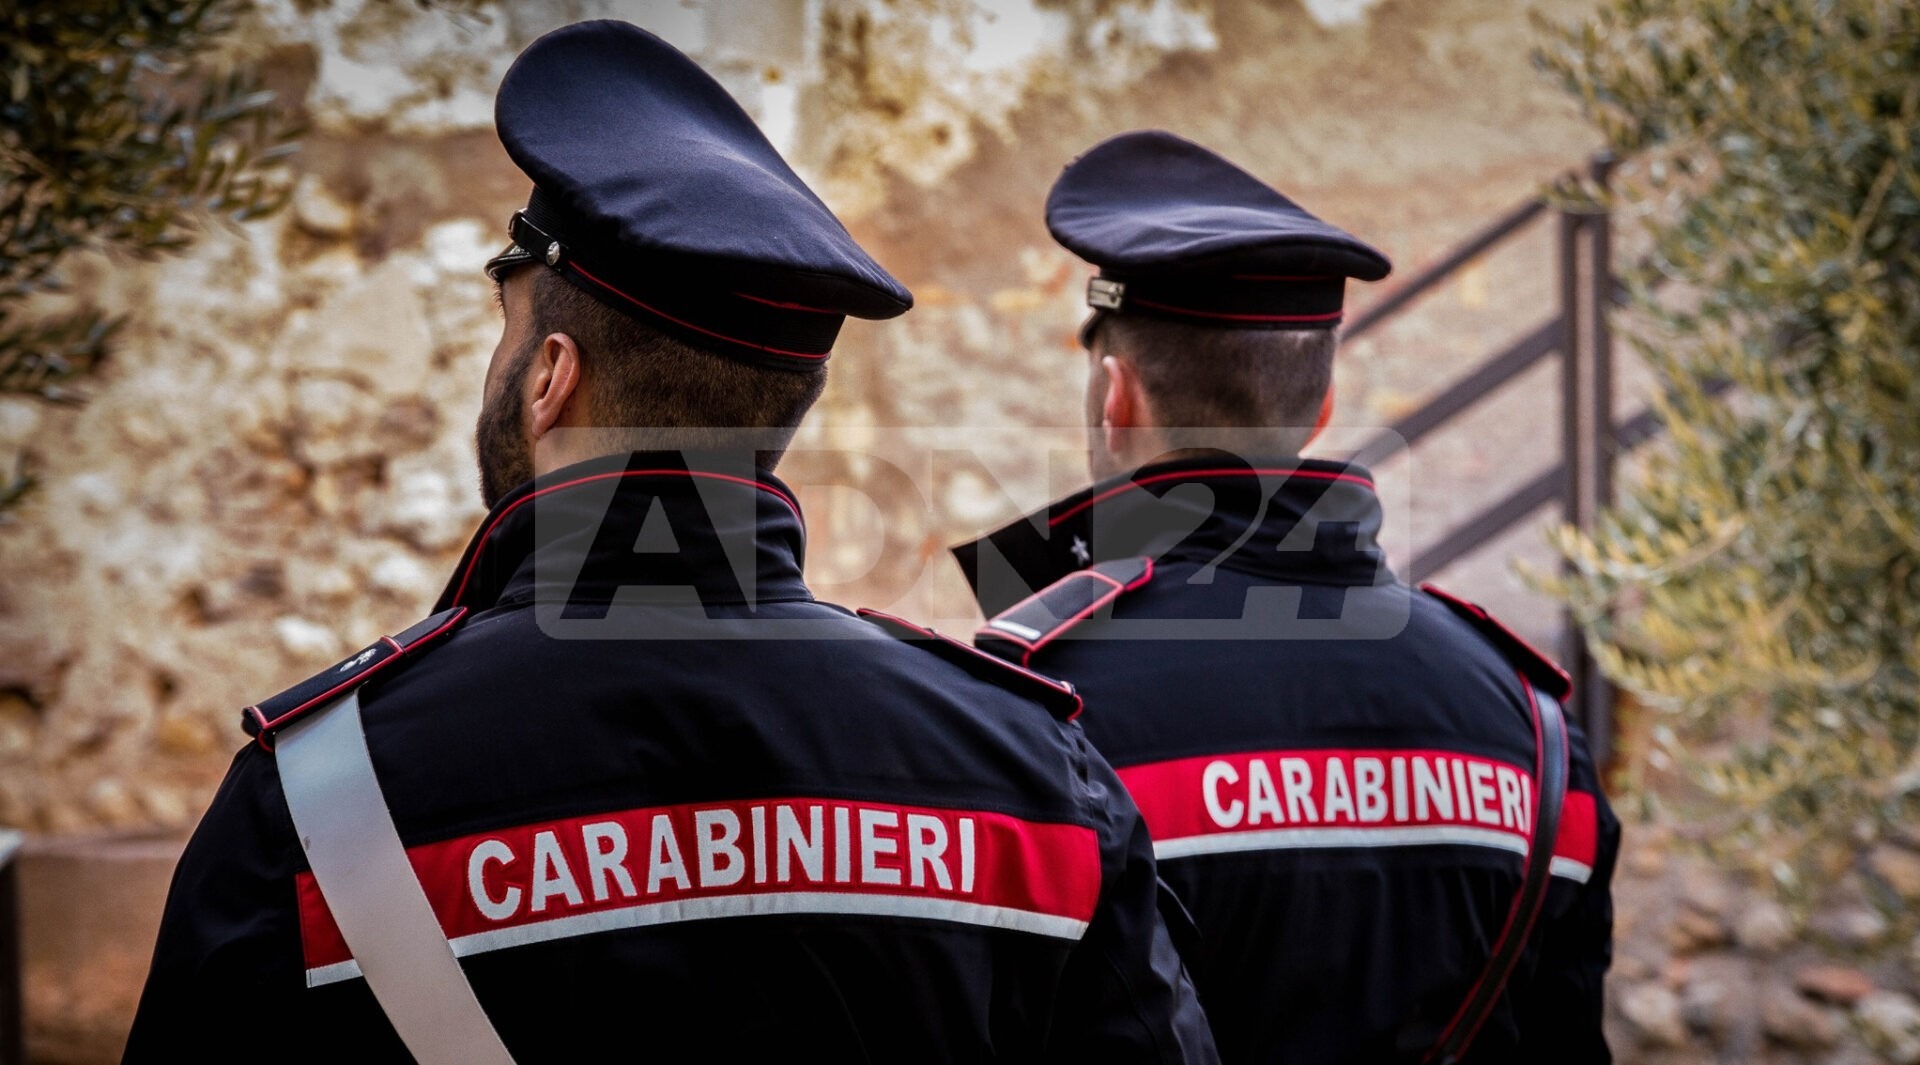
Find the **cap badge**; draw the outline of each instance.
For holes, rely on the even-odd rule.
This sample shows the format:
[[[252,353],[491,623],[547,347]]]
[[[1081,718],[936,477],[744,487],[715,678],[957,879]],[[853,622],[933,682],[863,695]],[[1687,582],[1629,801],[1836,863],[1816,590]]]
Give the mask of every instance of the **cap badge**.
[[[1103,278],[1094,278],[1089,280],[1086,299],[1089,306],[1107,310],[1119,310],[1122,305],[1125,288],[1124,282]]]

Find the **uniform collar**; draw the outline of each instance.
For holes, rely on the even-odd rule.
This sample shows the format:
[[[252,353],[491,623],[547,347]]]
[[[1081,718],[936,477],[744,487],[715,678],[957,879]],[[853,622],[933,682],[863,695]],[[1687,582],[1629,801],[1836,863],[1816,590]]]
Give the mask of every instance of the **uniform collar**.
[[[474,610],[538,601],[604,605],[615,600],[689,605],[689,591],[704,606],[811,599],[802,577],[805,540],[804,521],[792,491],[741,455],[712,456],[674,452],[637,452],[605,456],[565,467],[516,487],[493,507],[468,546],[434,609],[466,606]]]
[[[1089,564],[1146,554],[1162,565],[1189,561],[1278,580],[1344,586],[1373,585],[1392,578],[1377,540],[1382,513],[1370,473],[1359,466],[1316,460],[1253,460],[1221,455],[1154,464],[1095,484],[978,539],[952,549],[984,612],[990,618],[1022,598]]]

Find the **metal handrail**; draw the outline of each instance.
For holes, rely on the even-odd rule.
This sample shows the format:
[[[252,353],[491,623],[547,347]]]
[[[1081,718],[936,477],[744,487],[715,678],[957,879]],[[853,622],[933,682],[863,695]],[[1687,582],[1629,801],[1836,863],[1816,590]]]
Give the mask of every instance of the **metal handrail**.
[[[19,831],[0,829],[0,1065],[24,1065],[26,1058],[24,1022],[17,857],[25,836]]]
[[[1563,320],[1557,316],[1530,332],[1431,399],[1364,444],[1353,459],[1364,466],[1376,462],[1405,446],[1410,446],[1455,416],[1473,406],[1483,397],[1558,350],[1564,330]]]
[[[1417,582],[1482,546],[1557,497],[1562,501],[1565,521],[1588,529],[1600,509],[1611,501],[1613,455],[1653,434],[1657,416],[1648,411],[1622,424],[1613,423],[1611,345],[1605,309],[1617,302],[1617,284],[1612,271],[1610,217],[1602,207],[1558,207],[1559,313],[1523,335],[1360,447],[1354,459],[1365,464],[1378,461],[1434,432],[1548,356],[1559,353],[1562,367],[1562,461],[1477,513],[1409,560],[1409,575]],[[1348,341],[1373,329],[1553,208],[1542,195],[1510,208],[1355,318],[1342,334]],[[1612,689],[1599,671],[1569,615],[1566,663],[1574,680],[1573,714],[1586,726],[1594,758],[1603,762],[1610,754]],[[1588,176],[1604,185],[1614,162],[1604,152],[1590,161]]]
[[[1367,332],[1487,250],[1498,244],[1547,209],[1544,198],[1536,198],[1518,205],[1462,242],[1441,259],[1427,266],[1384,296],[1347,324],[1342,334],[1344,339],[1351,340]]]
[[[1566,477],[1566,465],[1561,461],[1483,510],[1415,557],[1409,568],[1409,580],[1416,583],[1424,580],[1523,519],[1526,515],[1555,499],[1560,493]],[[1659,411],[1649,408],[1628,419],[1615,423],[1611,436],[1615,449],[1625,453],[1659,434]],[[1711,381],[1703,387],[1708,396],[1720,396],[1732,386],[1726,381]]]

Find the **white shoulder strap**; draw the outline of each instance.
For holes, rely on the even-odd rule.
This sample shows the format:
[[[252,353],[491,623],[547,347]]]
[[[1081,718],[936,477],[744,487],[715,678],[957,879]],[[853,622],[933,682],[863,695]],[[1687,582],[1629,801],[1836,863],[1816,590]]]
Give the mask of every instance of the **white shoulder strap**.
[[[357,690],[284,729],[276,743],[276,758],[289,811],[323,897],[375,997],[412,1055],[424,1065],[513,1065],[511,1057],[476,998],[411,867],[373,770]]]

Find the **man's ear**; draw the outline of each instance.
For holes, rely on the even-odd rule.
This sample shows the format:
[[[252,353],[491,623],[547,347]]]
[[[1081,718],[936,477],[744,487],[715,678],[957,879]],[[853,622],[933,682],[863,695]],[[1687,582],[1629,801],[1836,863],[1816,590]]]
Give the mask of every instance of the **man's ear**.
[[[1151,414],[1140,377],[1136,369],[1125,360],[1109,355],[1101,358],[1099,365],[1107,377],[1107,390],[1101,413],[1101,427],[1105,434],[1105,444],[1110,453],[1123,456],[1131,453],[1134,436],[1137,430],[1151,426]]]
[[[1335,394],[1333,382],[1330,378],[1314,427],[1298,450],[1304,452],[1317,439],[1330,423],[1335,410]]]
[[[557,426],[570,421],[568,414],[576,398],[582,377],[580,354],[573,338],[563,333],[551,333],[543,339],[527,379],[528,432],[531,439],[538,442]]]

